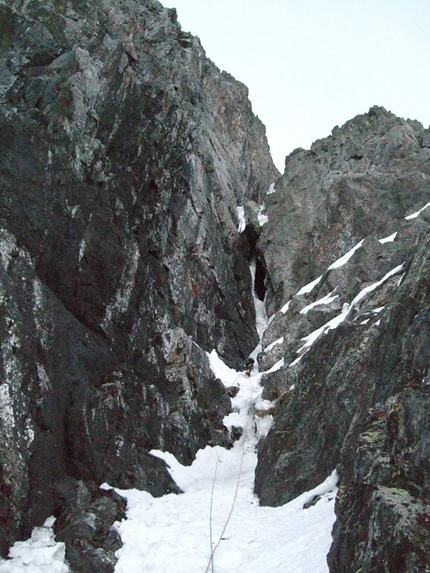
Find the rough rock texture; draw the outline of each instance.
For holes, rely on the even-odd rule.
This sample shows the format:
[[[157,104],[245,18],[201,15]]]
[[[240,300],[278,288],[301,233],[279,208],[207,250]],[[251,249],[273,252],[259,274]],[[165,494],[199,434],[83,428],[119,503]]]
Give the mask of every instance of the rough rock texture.
[[[94,487],[90,488],[82,481],[68,478],[58,483],[54,489],[61,513],[55,524],[56,540],[66,542],[66,558],[74,573],[85,573],[89,571],[97,571],[97,573],[113,573],[116,562],[115,552],[122,546],[120,536],[112,524],[125,518],[126,501],[113,489],[105,490]]]
[[[248,261],[252,246],[238,234],[237,206],[249,200],[259,201],[277,175],[270,156],[263,126],[252,112],[245,87],[217,69],[206,57],[198,39],[181,31],[174,10],[164,9],[157,1],[0,1],[0,327],[2,343],[0,393],[0,543],[2,554],[13,540],[29,533],[30,528],[58,509],[53,486],[69,476],[88,485],[105,481],[115,486],[146,488],[157,496],[175,488],[163,466],[147,453],[154,447],[169,450],[188,463],[198,448],[209,443],[227,443],[220,422],[230,403],[224,389],[213,378],[205,352],[215,348],[230,365],[248,355],[257,340]]]
[[[67,556],[75,572],[113,571],[119,539],[111,525],[123,515],[124,503],[113,492],[100,491],[99,484],[147,489],[155,496],[178,490],[161,461],[148,453],[154,448],[169,450],[186,464],[201,445],[229,442],[220,422],[231,405],[227,391],[212,376],[206,352],[215,348],[231,367],[249,354],[257,341],[249,265],[255,268],[254,290],[266,302],[271,321],[263,339],[259,362],[264,374],[264,396],[274,401],[275,425],[260,447],[255,487],[263,504],[279,505],[318,484],[336,467],[340,480],[332,549],[328,557],[331,573],[428,573],[430,560],[430,372],[430,236],[427,209],[414,219],[404,218],[430,202],[430,133],[417,122],[405,121],[376,106],[313,145],[311,151],[297,150],[287,158],[285,174],[269,188],[278,175],[271,160],[262,124],[252,113],[246,88],[207,60],[198,39],[181,31],[174,10],[165,9],[155,0],[0,1],[0,553],[54,513],[57,537],[67,542]],[[332,264],[356,246],[347,262]]]
[[[398,230],[398,223],[417,206],[424,205],[430,197],[430,135],[419,122],[403,120],[379,107],[373,107],[367,114],[355,117],[340,128],[335,128],[330,137],[315,142],[309,151],[298,149],[286,158],[285,174],[276,182],[276,192],[267,196],[266,203],[270,223],[266,227],[259,244],[269,270],[270,281],[267,286],[271,295],[268,310],[271,315],[301,287],[314,279],[338,258],[352,248],[362,239],[371,235],[380,239]]]
[[[266,199],[269,219],[258,245],[264,255],[270,280],[268,304],[274,314],[264,337],[260,363],[266,369],[278,362],[274,372],[264,375],[264,396],[276,401],[275,424],[260,448],[255,487],[263,504],[280,505],[320,483],[336,468],[340,481],[332,548],[328,557],[331,573],[425,572],[430,570],[429,518],[430,512],[430,384],[428,373],[430,362],[430,234],[427,209],[413,219],[404,219],[430,202],[429,132],[415,122],[400,120],[379,107],[335,130],[331,138],[316,143],[310,152],[298,151],[286,160],[286,172],[276,185],[277,192]],[[361,244],[346,263],[328,267],[362,240]],[[301,288],[320,276],[319,282],[300,293]],[[288,260],[282,258],[279,242],[286,247]],[[380,243],[396,231],[398,235]]]

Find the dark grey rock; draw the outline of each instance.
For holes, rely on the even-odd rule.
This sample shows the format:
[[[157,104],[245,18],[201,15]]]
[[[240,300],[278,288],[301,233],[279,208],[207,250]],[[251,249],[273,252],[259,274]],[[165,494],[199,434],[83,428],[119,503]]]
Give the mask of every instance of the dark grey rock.
[[[412,241],[402,253],[415,252],[412,259],[405,261],[403,278],[394,277],[373,291],[344,322],[318,339],[298,364],[271,375],[291,388],[275,410],[275,425],[260,446],[255,486],[262,504],[280,505],[318,484],[336,467],[340,478],[341,492],[336,507],[337,520],[333,534],[333,545],[329,554],[330,572],[357,571],[427,571],[429,552],[426,518],[429,506],[429,418],[430,394],[427,381],[429,362],[429,234],[425,231],[417,242]],[[275,393],[269,384],[265,393],[269,399]],[[371,310],[382,305],[386,307],[376,315]],[[371,318],[369,324],[362,320],[366,316]]]
[[[378,107],[336,129],[329,138],[316,142],[310,151],[297,150],[287,158],[285,173],[276,184],[276,192],[265,199],[270,221],[263,227],[258,244],[266,266],[268,312],[274,316],[263,338],[259,365],[268,369],[282,357],[286,366],[263,376],[263,397],[275,401],[273,428],[260,444],[255,486],[262,504],[280,505],[322,482],[336,467],[341,485],[336,505],[337,520],[333,532],[333,543],[328,559],[331,573],[402,571],[408,573],[429,570],[428,520],[429,502],[429,359],[429,238],[427,209],[416,219],[404,219],[430,202],[428,150],[425,143],[429,133],[418,122],[405,121]],[[340,314],[344,308],[344,320],[333,328],[326,327],[310,348],[304,346],[306,337]],[[328,268],[363,239],[363,243],[342,267]],[[300,288],[321,276],[312,290],[298,294]],[[381,282],[383,276],[402,265],[401,271]],[[379,242],[397,231],[394,242]],[[317,302],[330,295],[330,303]],[[374,289],[362,296],[368,286]]]
[[[115,522],[125,519],[126,501],[112,489],[108,490],[97,488],[94,484],[82,482],[69,477],[55,485],[56,498],[57,504],[56,512],[58,516],[54,526],[57,540],[65,542],[66,546],[66,557],[73,571],[87,573],[94,571],[100,571],[113,572],[117,560],[115,553],[122,545],[119,534],[113,526]]]
[[[237,206],[251,200],[259,204],[277,172],[271,160],[263,124],[253,115],[246,88],[207,59],[198,39],[181,31],[175,12],[153,0],[110,2],[0,2],[0,334],[2,339],[0,434],[0,544],[3,555],[11,542],[26,535],[58,507],[53,485],[70,477],[86,484],[108,482],[113,486],[143,488],[156,495],[178,490],[162,462],[147,453],[154,448],[168,449],[184,463],[190,463],[197,449],[209,443],[229,444],[221,420],[231,405],[226,391],[213,378],[205,351],[215,349],[231,365],[249,355],[257,340],[249,267],[250,245],[238,232]],[[101,560],[99,549],[78,548],[70,538],[68,548]],[[75,529],[93,528],[88,517],[93,510],[84,508]],[[89,570],[103,570],[101,563]]]
[[[122,488],[139,487],[156,496],[179,491],[162,461],[148,453],[154,448],[172,451],[182,463],[190,463],[198,449],[208,444],[229,445],[242,431],[236,428],[229,437],[221,424],[235,389],[225,389],[211,372],[206,352],[215,349],[231,367],[247,356],[257,343],[252,286],[274,317],[263,338],[259,365],[267,370],[283,358],[285,367],[263,375],[263,397],[274,402],[275,425],[260,446],[255,486],[263,504],[279,505],[318,484],[337,467],[341,484],[329,563],[331,572],[428,571],[429,555],[429,268],[428,210],[412,221],[404,218],[430,201],[430,135],[418,122],[399,119],[379,106],[333,130],[332,136],[291,154],[274,193],[265,194],[278,175],[270,158],[264,127],[252,113],[246,87],[208,61],[198,39],[180,29],[175,9],[165,9],[155,0],[112,2],[0,2],[0,338],[2,342],[0,392],[0,552],[55,513],[57,538],[66,540],[68,559],[75,572],[113,571],[121,542],[113,524],[124,517],[125,502],[117,493],[98,489],[102,481]],[[343,323],[326,330],[307,352],[303,339],[330,321],[355,300]],[[358,301],[356,296],[401,263],[404,269]],[[363,243],[345,266],[330,270],[329,266],[363,239]],[[244,206],[246,229],[239,234],[237,206]],[[298,294],[299,289],[321,275],[321,281],[309,292]],[[258,217],[264,201],[269,221],[262,226]],[[255,261],[258,276],[251,286],[250,260]],[[379,243],[397,230],[395,242]],[[329,294],[334,298],[324,305],[318,302]]]
[[[383,238],[400,229],[404,217],[427,203],[430,193],[428,150],[421,143],[427,132],[418,122],[405,121],[378,107],[374,107],[366,114],[358,116],[339,128],[334,129],[330,137],[315,142],[309,151],[298,149],[287,157],[284,175],[276,182],[276,191],[265,199],[270,222],[263,229],[258,248],[263,252],[268,271],[269,315],[273,313],[303,286],[325,272],[327,267],[366,237]],[[359,158],[356,152],[357,146],[361,149]]]

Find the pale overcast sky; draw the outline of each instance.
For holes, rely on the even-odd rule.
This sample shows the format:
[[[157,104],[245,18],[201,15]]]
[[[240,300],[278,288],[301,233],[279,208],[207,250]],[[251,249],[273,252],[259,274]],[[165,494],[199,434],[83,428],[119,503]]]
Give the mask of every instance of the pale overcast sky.
[[[182,29],[199,37],[206,52],[216,65],[247,85],[254,111],[266,125],[269,142],[275,163],[282,172],[285,156],[297,147],[309,148],[313,140],[328,136],[335,125],[341,125],[356,115],[366,112],[373,105],[380,105],[404,118],[418,119],[427,128],[430,123],[430,0],[161,0],[165,6],[176,8]]]

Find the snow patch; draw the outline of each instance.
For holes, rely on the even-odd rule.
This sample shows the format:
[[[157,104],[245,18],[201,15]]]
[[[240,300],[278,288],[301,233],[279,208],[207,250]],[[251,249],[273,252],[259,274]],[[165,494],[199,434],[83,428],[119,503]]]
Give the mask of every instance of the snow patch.
[[[267,216],[265,204],[263,203],[260,207],[260,208],[259,212],[257,216],[259,224],[261,227],[269,221],[268,216]]]
[[[323,305],[327,305],[334,301],[339,296],[337,295],[333,295],[334,291],[333,291],[321,299],[318,300],[310,304],[303,308],[300,312],[300,314],[306,315],[309,311],[310,310],[316,306]]]
[[[305,294],[310,293],[313,289],[321,280],[323,275],[321,275],[316,279],[303,287],[297,292],[297,296]]]
[[[362,245],[364,241],[364,239],[363,239],[349,251],[344,255],[328,267],[328,270],[331,270],[340,268],[346,264],[353,255]]]
[[[430,202],[426,204],[426,205],[416,212],[410,215],[405,217],[406,220],[411,220],[418,217],[422,211],[429,207],[430,206]]]
[[[239,379],[240,373],[232,368],[226,365],[218,355],[217,351],[214,349],[209,353],[207,353],[211,369],[215,376],[215,377],[220,379],[223,383],[225,387],[233,387],[239,385],[238,381]]]
[[[283,344],[284,340],[284,337],[281,337],[270,344],[265,348],[265,352],[267,352],[271,351],[274,347],[278,345]]]
[[[274,181],[273,183],[271,183],[267,192],[266,195],[268,195],[272,194],[276,192],[275,185]]]
[[[243,232],[245,230],[246,226],[246,222],[244,212],[244,206],[238,206],[237,208],[237,212],[239,220],[238,231],[239,234]]]
[[[285,361],[284,358],[283,358],[278,361],[268,370],[264,372],[266,374],[274,372],[279,370],[285,365]]]
[[[34,528],[30,539],[23,541],[18,541],[10,548],[9,553],[10,560],[5,561],[0,559],[0,573],[69,573],[69,569],[65,560],[65,544],[62,542],[56,542],[54,533],[52,527],[55,521],[55,517],[50,517],[45,522],[43,526]]]
[[[380,239],[379,240],[380,243],[383,244],[394,241],[398,233],[397,234],[397,231],[391,235],[387,237]]]

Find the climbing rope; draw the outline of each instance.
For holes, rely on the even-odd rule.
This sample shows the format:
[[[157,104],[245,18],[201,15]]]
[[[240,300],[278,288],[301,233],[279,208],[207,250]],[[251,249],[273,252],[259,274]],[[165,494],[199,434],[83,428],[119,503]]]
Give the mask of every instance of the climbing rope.
[[[220,544],[229,522],[233,513],[236,501],[243,467],[243,463],[245,451],[245,448],[243,448],[240,466],[234,495],[232,505],[230,511],[218,540],[215,546],[213,546],[212,533],[212,519],[213,497],[214,488],[216,479],[216,475],[219,461],[217,456],[217,464],[215,470],[214,478],[212,486],[211,498],[210,517],[210,533],[211,553],[208,564],[206,568],[204,573],[208,573],[210,566],[212,573],[214,573],[214,555]]]
[[[211,557],[207,568],[205,573],[208,571],[209,565],[212,561],[212,573],[214,573],[213,550],[213,535],[212,518],[213,506],[214,490],[216,479],[219,461],[218,453],[216,451],[216,457],[217,457],[214,475],[211,492],[210,514],[209,518],[210,534],[210,539]]]

